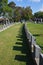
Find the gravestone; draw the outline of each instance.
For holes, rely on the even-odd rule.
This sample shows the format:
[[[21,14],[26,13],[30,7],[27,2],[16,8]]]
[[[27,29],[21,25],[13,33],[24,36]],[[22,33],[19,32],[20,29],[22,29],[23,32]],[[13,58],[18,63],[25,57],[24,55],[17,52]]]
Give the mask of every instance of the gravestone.
[[[39,65],[43,65],[43,54],[40,54],[40,58]]]
[[[34,48],[34,50],[35,58],[39,58],[40,52],[41,52],[41,48],[37,45],[35,43]]]

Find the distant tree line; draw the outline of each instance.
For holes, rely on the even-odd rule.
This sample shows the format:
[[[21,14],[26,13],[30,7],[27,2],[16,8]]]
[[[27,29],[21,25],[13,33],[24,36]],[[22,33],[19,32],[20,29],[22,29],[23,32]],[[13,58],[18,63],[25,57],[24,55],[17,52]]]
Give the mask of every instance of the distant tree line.
[[[43,12],[41,11],[39,11],[35,13],[34,14],[32,18],[33,18],[33,21],[37,21],[37,24],[39,22],[43,22]]]

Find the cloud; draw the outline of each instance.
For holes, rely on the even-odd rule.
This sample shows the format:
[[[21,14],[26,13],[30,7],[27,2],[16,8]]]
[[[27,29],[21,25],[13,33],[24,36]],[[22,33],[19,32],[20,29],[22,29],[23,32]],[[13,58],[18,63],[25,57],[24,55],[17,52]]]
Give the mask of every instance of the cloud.
[[[43,4],[40,9],[40,11],[43,11]]]
[[[17,0],[18,2],[22,2],[22,0]]]
[[[29,1],[36,2],[40,2],[40,0],[31,0]]]

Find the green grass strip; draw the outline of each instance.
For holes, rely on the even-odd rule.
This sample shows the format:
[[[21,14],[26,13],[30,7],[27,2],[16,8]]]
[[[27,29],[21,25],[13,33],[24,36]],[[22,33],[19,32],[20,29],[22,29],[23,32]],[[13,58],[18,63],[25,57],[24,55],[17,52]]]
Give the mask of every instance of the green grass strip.
[[[24,54],[21,52],[22,50],[21,51],[22,47],[22,43],[23,43],[21,38],[18,37],[20,36],[19,33],[22,34],[20,32],[22,29],[23,24],[16,24],[14,25],[8,29],[2,32],[0,32],[0,65],[26,65],[26,63],[24,59],[23,60],[23,61],[19,59],[18,58],[18,57],[22,58],[26,56],[26,54]],[[21,40],[21,41],[20,42],[20,40]],[[18,43],[18,44],[17,45],[17,43]]]

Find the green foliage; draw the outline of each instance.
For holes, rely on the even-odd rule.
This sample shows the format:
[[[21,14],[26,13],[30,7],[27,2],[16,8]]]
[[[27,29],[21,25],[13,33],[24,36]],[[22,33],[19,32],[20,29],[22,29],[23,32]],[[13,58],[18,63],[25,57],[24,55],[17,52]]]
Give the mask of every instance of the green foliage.
[[[0,12],[3,12],[3,7],[6,6],[7,6],[8,2],[8,0],[1,0],[0,3]]]
[[[14,21],[14,13],[15,5],[16,5],[12,0],[8,5],[12,10],[12,15],[10,12],[9,14],[12,18]]]
[[[4,6],[3,9],[4,12],[12,12],[12,8],[7,6]]]
[[[16,6],[16,5],[13,1],[8,4],[8,0],[2,0],[0,4],[1,5],[3,6],[1,7],[0,11],[4,13],[4,16],[7,12],[9,16],[14,17],[12,18],[16,21],[20,21],[24,19],[27,20],[28,20],[32,18],[32,9],[29,7],[24,8],[22,7]]]
[[[30,7],[23,8],[21,7],[16,7],[14,11],[14,17],[17,21],[18,18],[19,21],[23,19],[28,20],[32,18],[32,11]]]
[[[14,14],[15,21],[20,21],[21,19],[21,10],[18,6],[16,9],[15,7]]]
[[[3,0],[1,1],[2,7],[7,5],[8,4],[8,0]]]
[[[35,13],[34,12],[34,16],[37,18],[43,18],[43,12],[40,11]]]
[[[12,0],[8,5],[9,7],[14,8],[15,8],[15,4],[16,5]]]
[[[1,3],[1,7],[2,5],[1,10],[3,13],[10,12],[13,10],[8,6],[8,0],[2,0]]]
[[[26,15],[26,19],[29,20],[32,16],[32,11],[30,7],[26,7],[25,10]]]
[[[27,8],[22,8],[22,19],[28,20],[32,18],[32,9],[29,7],[25,7]]]
[[[8,4],[8,0],[2,0],[2,3],[4,3]]]

